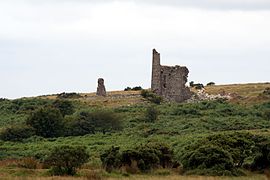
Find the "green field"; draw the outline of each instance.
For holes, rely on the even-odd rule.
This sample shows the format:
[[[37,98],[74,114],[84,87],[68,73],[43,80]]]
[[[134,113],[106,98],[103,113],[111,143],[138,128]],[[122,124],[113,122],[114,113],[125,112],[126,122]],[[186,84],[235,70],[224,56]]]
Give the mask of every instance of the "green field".
[[[229,134],[235,132],[248,132],[253,135],[257,135],[270,138],[270,120],[263,115],[270,110],[270,96],[262,95],[263,91],[270,86],[269,82],[262,84],[252,84],[215,86],[207,87],[206,90],[209,94],[216,94],[223,89],[227,93],[236,93],[241,97],[224,102],[215,101],[211,102],[206,101],[195,103],[163,103],[160,105],[154,105],[141,97],[139,92],[114,92],[108,93],[108,97],[104,98],[97,97],[93,94],[81,94],[81,98],[73,98],[69,99],[75,105],[76,113],[66,116],[65,119],[75,118],[80,111],[93,111],[106,108],[115,113],[121,118],[123,129],[120,131],[103,133],[99,132],[82,136],[75,136],[52,138],[46,138],[35,136],[25,139],[20,142],[4,141],[0,141],[0,177],[11,179],[25,177],[36,179],[50,179],[46,173],[47,170],[43,168],[32,169],[22,168],[18,165],[21,159],[29,157],[34,157],[42,160],[54,147],[62,145],[81,146],[86,146],[91,158],[88,163],[82,167],[77,178],[82,179],[87,179],[87,173],[93,173],[93,171],[100,171],[101,178],[114,179],[112,178],[135,179],[178,179],[217,179],[214,177],[180,176],[180,170],[154,170],[147,174],[125,176],[125,174],[117,173],[108,174],[103,171],[100,156],[101,152],[113,146],[119,146],[123,151],[150,142],[160,142],[168,144],[172,149],[178,162],[185,153],[185,147],[206,137],[218,134]],[[24,123],[33,111],[43,106],[50,105],[57,98],[54,94],[50,96],[41,96],[37,98],[27,98],[10,101],[10,100],[0,99],[0,128],[3,130],[8,127],[16,126]],[[150,106],[154,106],[159,112],[158,118],[155,122],[151,123],[145,121],[145,111]],[[247,172],[248,176],[244,177],[235,177],[235,179],[266,179],[266,175],[257,175],[257,173]],[[218,179],[231,179],[232,177],[222,177]],[[249,163],[250,159],[246,163]]]

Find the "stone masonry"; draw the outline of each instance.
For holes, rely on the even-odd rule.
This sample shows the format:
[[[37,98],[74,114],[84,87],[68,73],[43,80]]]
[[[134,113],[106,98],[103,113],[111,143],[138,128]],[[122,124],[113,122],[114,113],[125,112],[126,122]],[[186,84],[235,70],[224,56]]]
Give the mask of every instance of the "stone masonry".
[[[177,66],[179,65],[173,66],[164,66],[160,65],[160,53],[158,53],[154,48],[153,53],[152,75],[152,77],[151,90],[155,93],[163,97],[167,100],[177,102],[182,102],[186,100],[191,98],[191,93],[190,88],[186,87],[187,79],[189,71],[187,67]]]
[[[97,92],[96,95],[99,96],[106,96],[106,91],[104,83],[104,79],[100,78],[99,77],[98,82]]]

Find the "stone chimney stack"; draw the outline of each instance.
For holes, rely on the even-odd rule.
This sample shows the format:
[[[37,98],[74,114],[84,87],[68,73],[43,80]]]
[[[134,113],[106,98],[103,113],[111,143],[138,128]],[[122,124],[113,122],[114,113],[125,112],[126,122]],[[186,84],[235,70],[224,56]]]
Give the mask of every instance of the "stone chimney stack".
[[[104,79],[103,78],[99,78],[98,81],[97,93],[95,94],[98,96],[104,96],[105,98],[106,94],[106,91],[104,83]]]
[[[160,95],[161,93],[160,88],[161,90],[160,83],[161,85],[160,79],[161,81],[161,72],[160,57],[160,53],[157,52],[156,49],[153,49],[153,53],[152,66],[152,75],[151,90],[156,93]]]

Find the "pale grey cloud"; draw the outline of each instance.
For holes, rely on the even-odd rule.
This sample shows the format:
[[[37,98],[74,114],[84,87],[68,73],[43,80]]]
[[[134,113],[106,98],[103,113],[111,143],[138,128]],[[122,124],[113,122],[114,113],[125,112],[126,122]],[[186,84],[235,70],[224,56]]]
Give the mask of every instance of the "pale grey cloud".
[[[244,1],[222,1],[233,11],[223,11],[208,3],[212,1],[202,1],[189,0],[187,5],[184,1],[154,1],[130,0],[122,1],[106,0],[102,1],[70,0],[16,0],[0,1],[0,80],[1,84],[0,97],[7,97],[11,98],[25,96],[56,93],[65,91],[90,92],[95,91],[98,77],[104,77],[108,91],[122,89],[128,86],[135,86],[140,85],[144,87],[150,87],[151,63],[151,49],[156,48],[161,52],[163,64],[172,65],[178,64],[188,66],[190,70],[189,80],[205,83],[212,81],[219,83],[256,82],[270,81],[269,61],[270,57],[270,11],[258,7],[267,1],[257,1],[257,8],[254,1],[245,1],[251,6],[244,11],[238,10],[236,4]]]
[[[137,3],[142,4],[140,3],[155,5],[176,6],[184,7],[197,8],[209,9],[230,10],[269,10],[270,8],[270,1],[268,0],[45,0],[47,1],[39,0],[27,0],[25,1],[30,2],[34,4],[58,3],[75,3],[73,2],[80,3],[100,3],[121,2],[132,2],[136,4]]]

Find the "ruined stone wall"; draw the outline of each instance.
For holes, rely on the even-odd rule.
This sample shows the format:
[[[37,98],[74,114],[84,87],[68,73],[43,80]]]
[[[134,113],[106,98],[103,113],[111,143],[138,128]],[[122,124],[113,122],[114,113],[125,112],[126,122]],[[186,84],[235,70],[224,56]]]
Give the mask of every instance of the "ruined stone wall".
[[[152,85],[151,87],[152,91],[170,101],[181,102],[185,101],[191,97],[191,93],[189,88],[184,85],[187,83],[187,79],[189,71],[186,67],[176,66],[161,66],[160,63],[160,55],[154,48],[153,52],[153,56],[152,75]]]

